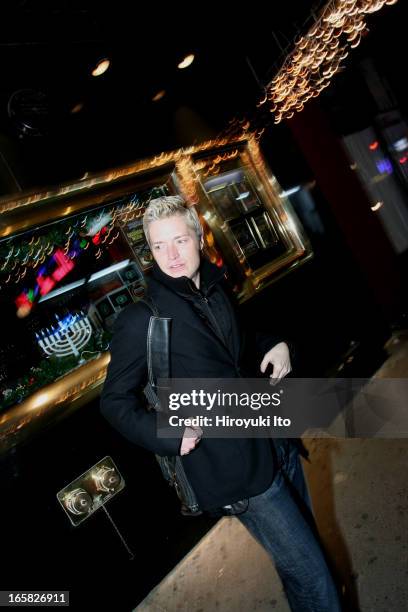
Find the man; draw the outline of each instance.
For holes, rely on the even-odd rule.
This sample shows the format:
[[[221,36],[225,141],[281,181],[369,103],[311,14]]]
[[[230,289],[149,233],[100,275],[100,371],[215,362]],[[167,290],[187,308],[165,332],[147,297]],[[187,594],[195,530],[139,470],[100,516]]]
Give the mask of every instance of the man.
[[[111,345],[111,359],[101,401],[101,411],[111,424],[128,439],[160,455],[182,455],[184,469],[202,510],[209,511],[248,499],[248,509],[238,517],[272,556],[286,591],[292,610],[331,612],[339,610],[336,591],[315,536],[300,508],[308,499],[298,455],[294,450],[284,452],[285,446],[280,446],[276,454],[271,440],[262,438],[240,439],[207,439],[200,429],[185,428],[181,438],[158,438],[156,431],[156,412],[144,410],[141,393],[147,380],[146,341],[150,312],[144,304],[138,303],[127,307],[118,317]],[[148,295],[155,303],[161,316],[172,318],[170,364],[171,376],[175,378],[235,378],[240,376],[240,334],[232,306],[222,287],[225,271],[212,265],[202,256],[203,242],[202,228],[194,208],[189,208],[178,195],[151,200],[143,219],[145,233],[155,261],[152,276],[148,283]],[[274,341],[264,355],[259,368],[264,372],[271,364],[274,379],[280,379],[290,373],[291,367],[287,343]],[[302,497],[299,505],[295,499]]]

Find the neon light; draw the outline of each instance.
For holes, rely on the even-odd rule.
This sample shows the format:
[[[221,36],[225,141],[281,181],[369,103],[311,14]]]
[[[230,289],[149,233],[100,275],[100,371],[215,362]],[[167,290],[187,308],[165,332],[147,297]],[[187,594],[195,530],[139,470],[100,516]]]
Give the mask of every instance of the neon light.
[[[393,171],[392,165],[389,159],[388,158],[384,158],[375,162],[379,173],[383,174],[385,173],[390,175]]]
[[[103,230],[100,230],[99,232],[95,234],[92,238],[92,242],[96,245],[99,245],[101,241],[101,233],[103,233]]]
[[[61,249],[57,249],[52,258],[60,265],[52,274],[52,276],[55,281],[59,281],[65,276],[73,269],[74,265],[73,261],[66,256]]]
[[[378,141],[374,141],[369,145],[369,149],[372,151],[373,151],[377,150],[379,146],[379,142]]]
[[[22,292],[15,300],[15,305],[16,303],[17,308],[19,308],[26,305],[31,308],[32,306],[32,302],[29,297],[26,293]]]
[[[16,298],[15,303],[18,308],[25,305],[31,308],[37,295],[45,296],[50,293],[57,283],[69,273],[74,267],[74,262],[68,257],[64,253],[59,247],[46,264],[40,267],[36,276],[36,285],[34,288],[24,289],[20,295]],[[49,275],[47,275],[47,268],[51,262],[57,263],[57,268]]]
[[[40,288],[40,293],[41,295],[45,295],[51,291],[51,289],[55,286],[55,282],[52,278],[48,277],[37,276],[36,279],[37,283]]]

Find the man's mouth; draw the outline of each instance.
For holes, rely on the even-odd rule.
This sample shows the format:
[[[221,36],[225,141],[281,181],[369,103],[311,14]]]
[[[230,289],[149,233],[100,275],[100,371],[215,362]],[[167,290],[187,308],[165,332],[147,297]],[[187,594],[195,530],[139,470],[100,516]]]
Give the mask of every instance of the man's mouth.
[[[170,269],[173,270],[178,270],[184,267],[184,264],[182,263],[178,264],[174,264],[170,265]]]

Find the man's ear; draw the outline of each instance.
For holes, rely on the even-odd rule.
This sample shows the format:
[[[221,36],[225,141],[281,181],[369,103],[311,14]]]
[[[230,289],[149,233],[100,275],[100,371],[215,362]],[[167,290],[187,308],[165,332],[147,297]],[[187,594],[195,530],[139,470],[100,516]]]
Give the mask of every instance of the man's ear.
[[[200,241],[200,250],[202,251],[204,248],[204,241],[203,236],[201,236]]]

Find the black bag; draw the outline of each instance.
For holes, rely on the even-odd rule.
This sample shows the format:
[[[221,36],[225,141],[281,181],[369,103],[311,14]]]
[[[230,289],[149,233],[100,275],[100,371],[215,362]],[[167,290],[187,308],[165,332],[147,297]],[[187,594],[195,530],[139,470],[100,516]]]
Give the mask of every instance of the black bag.
[[[157,307],[152,300],[145,297],[142,301],[153,313],[149,322],[147,338],[147,350],[148,382],[144,390],[145,395],[151,408],[159,412],[160,406],[157,382],[159,378],[170,378],[170,357],[169,353],[171,318],[160,317]],[[186,516],[198,516],[202,513],[193,490],[186,476],[180,456],[164,456],[155,455],[164,477],[175,490],[181,502],[181,513]]]

